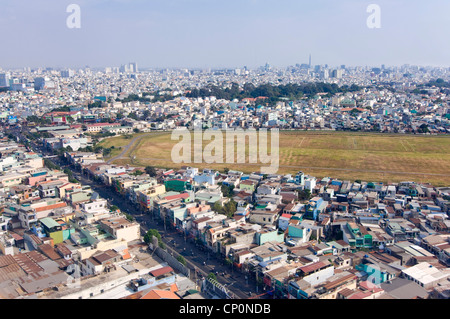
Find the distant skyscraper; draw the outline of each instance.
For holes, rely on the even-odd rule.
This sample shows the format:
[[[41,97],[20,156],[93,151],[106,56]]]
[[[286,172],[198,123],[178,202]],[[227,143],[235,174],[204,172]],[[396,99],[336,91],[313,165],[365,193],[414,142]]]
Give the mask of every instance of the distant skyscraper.
[[[309,68],[311,68],[312,64],[312,58],[310,53],[309,58]]]
[[[69,69],[67,70],[63,70],[60,72],[61,76],[61,77],[66,78],[68,78],[74,76],[75,72],[73,70]]]
[[[121,65],[120,69],[119,70],[120,73],[128,73],[129,71],[129,66],[127,65]]]
[[[50,89],[54,89],[56,84],[47,77],[38,77],[34,79],[34,89],[37,90]]]
[[[138,72],[138,68],[137,63],[133,62],[131,63],[129,63],[130,72],[138,73],[136,72]]]
[[[46,79],[42,77],[39,77],[34,79],[34,86],[35,90],[40,90],[44,89],[45,85]]]
[[[133,62],[121,66],[119,70],[120,73],[136,73],[138,72],[138,68],[137,63]]]
[[[328,69],[325,69],[321,71],[321,76],[320,74],[321,79],[327,80],[329,77],[329,73]]]
[[[10,85],[9,80],[10,82],[10,78],[8,73],[1,73],[0,76],[0,87],[9,87]]]
[[[332,74],[331,74],[333,78],[341,79],[343,74],[343,70],[341,69],[336,69],[332,71]]]

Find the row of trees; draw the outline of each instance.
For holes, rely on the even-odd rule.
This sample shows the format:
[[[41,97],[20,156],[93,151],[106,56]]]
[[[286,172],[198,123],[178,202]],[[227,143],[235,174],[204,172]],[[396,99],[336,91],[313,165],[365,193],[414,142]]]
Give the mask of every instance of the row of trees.
[[[425,86],[429,87],[436,86],[434,87],[446,88],[450,88],[450,82],[447,82],[441,78],[439,78],[435,80],[430,80],[429,82],[425,84]]]
[[[339,86],[336,84],[323,83],[289,84],[283,85],[263,84],[256,86],[250,83],[246,83],[241,90],[237,83],[233,83],[230,88],[222,88],[215,85],[209,85],[203,88],[198,89],[194,88],[189,91],[191,92],[186,94],[186,97],[196,98],[201,97],[215,96],[219,99],[224,99],[228,100],[250,98],[267,97],[271,101],[277,101],[281,98],[287,98],[291,100],[302,98],[304,96],[313,96],[319,93],[328,93],[331,95],[337,93],[353,92],[361,90],[360,86],[355,85],[347,86],[349,85]]]

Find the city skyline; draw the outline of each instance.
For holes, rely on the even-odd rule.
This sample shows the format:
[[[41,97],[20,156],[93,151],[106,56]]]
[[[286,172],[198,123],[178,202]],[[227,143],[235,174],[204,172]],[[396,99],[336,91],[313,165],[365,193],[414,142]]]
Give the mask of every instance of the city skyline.
[[[223,2],[198,0],[172,1],[81,0],[74,3],[80,6],[81,29],[69,29],[65,23],[70,14],[65,9],[75,1],[61,1],[47,0],[14,2],[6,0],[0,15],[0,27],[7,31],[2,41],[4,49],[0,53],[0,66],[4,68],[30,67],[79,68],[88,65],[92,67],[111,67],[134,61],[142,68],[233,68],[246,66],[253,69],[266,63],[279,68],[307,62],[312,54],[312,65],[387,66],[410,64],[415,65],[449,67],[446,53],[450,48],[450,44],[442,41],[450,29],[450,23],[445,14],[450,8],[450,4],[440,0],[435,1],[431,4],[424,4],[419,1],[376,1],[381,9],[381,28],[369,29],[366,22],[370,14],[366,10],[372,2],[347,0],[338,3],[328,0],[317,1],[313,3],[289,0],[274,2],[262,0],[234,1]]]

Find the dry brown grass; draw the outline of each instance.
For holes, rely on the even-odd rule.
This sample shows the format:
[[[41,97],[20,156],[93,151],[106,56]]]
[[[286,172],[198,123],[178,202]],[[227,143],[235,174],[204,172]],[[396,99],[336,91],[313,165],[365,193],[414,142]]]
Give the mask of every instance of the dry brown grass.
[[[327,176],[351,180],[391,181],[395,182],[407,180],[426,181],[433,183],[438,186],[450,185],[450,137],[444,136],[387,135],[383,134],[335,132],[280,132],[280,166],[279,173],[294,173],[299,170],[318,177]],[[238,164],[174,164],[171,158],[172,147],[179,141],[171,141],[171,133],[165,134],[147,134],[132,148],[127,156],[137,156],[133,164],[176,168],[186,165],[219,169],[227,168],[240,170],[245,172],[258,171],[262,165]],[[131,161],[121,160],[120,163],[131,163]],[[203,148],[211,142],[205,140]]]

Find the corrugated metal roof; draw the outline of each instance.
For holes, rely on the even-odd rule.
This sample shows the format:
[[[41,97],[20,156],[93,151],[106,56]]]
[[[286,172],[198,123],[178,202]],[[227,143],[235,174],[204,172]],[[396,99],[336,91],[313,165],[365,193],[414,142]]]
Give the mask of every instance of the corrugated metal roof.
[[[169,266],[165,266],[167,267],[163,267],[150,272],[151,275],[155,277],[157,277],[165,274],[171,272],[173,272],[173,269]]]
[[[329,265],[321,261],[320,262],[314,263],[313,264],[301,267],[299,269],[305,273],[309,273],[315,271],[324,267]]]

